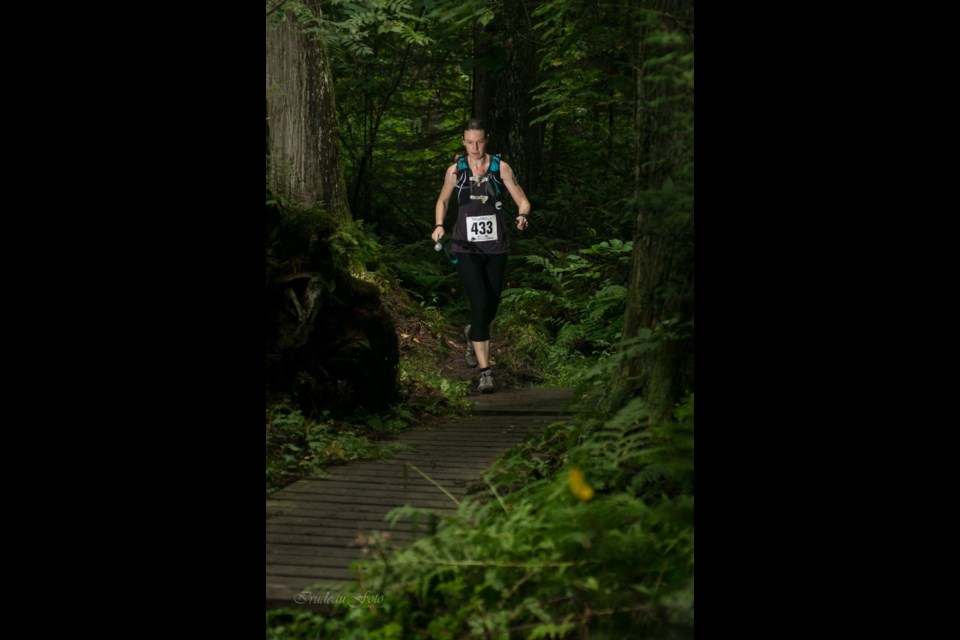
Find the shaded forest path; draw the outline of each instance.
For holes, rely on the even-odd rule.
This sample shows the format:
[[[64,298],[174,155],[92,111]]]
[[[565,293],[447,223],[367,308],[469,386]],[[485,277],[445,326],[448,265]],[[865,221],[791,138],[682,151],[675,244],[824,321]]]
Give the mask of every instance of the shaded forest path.
[[[572,388],[532,388],[472,397],[474,405],[469,416],[446,418],[410,429],[394,438],[410,448],[389,459],[360,461],[329,468],[326,476],[301,479],[267,498],[266,537],[267,548],[266,587],[267,606],[297,606],[295,596],[316,582],[328,588],[355,580],[348,565],[369,554],[374,543],[370,535],[374,530],[388,534],[386,545],[400,545],[415,539],[410,518],[401,518],[393,529],[384,517],[393,509],[405,505],[427,509],[438,516],[454,512],[457,506],[444,492],[409,466],[418,468],[458,500],[483,482],[481,475],[497,457],[532,433],[540,430],[569,413],[564,409],[574,396]],[[426,533],[426,523],[420,522],[417,534]]]

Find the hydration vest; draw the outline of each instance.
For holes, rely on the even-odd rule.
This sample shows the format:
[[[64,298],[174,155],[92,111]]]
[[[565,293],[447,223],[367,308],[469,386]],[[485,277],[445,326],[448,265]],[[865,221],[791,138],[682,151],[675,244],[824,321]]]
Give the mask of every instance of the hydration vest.
[[[463,205],[468,204],[473,201],[479,200],[485,204],[490,202],[498,211],[502,209],[502,188],[503,183],[500,171],[500,154],[491,155],[490,166],[484,176],[473,176],[465,156],[458,157],[457,162],[456,186],[458,197],[458,204]],[[485,196],[479,196],[472,193],[473,184],[478,182],[485,185]]]

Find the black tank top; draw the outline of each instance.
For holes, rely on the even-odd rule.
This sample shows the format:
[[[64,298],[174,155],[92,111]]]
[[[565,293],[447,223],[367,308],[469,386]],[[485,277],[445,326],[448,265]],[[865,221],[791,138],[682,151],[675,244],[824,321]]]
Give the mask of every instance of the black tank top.
[[[474,176],[463,157],[458,163],[456,194],[459,206],[458,215],[453,234],[452,251],[458,253],[500,254],[510,252],[510,242],[507,233],[508,218],[504,212],[502,197],[505,191],[499,170],[500,156],[493,156],[487,172],[481,176]]]

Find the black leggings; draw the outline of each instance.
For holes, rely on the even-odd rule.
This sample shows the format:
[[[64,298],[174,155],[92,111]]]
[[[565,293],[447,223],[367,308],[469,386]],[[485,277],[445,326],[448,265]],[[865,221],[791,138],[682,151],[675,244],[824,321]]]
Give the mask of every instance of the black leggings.
[[[459,259],[457,267],[460,278],[469,300],[471,309],[471,324],[469,336],[472,341],[480,342],[490,340],[489,327],[496,314],[500,299],[500,292],[504,283],[507,254],[481,254],[465,253],[456,255]]]

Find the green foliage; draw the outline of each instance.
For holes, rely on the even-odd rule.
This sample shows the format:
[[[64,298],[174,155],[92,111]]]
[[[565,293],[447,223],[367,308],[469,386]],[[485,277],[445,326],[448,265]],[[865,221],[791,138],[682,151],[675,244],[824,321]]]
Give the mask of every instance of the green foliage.
[[[338,266],[355,274],[361,274],[368,270],[375,269],[380,262],[381,256],[381,249],[374,236],[365,230],[365,223],[361,220],[349,222],[341,222],[336,230],[330,237],[330,243]]]
[[[266,640],[280,640],[296,638],[318,638],[325,628],[330,624],[323,616],[307,611],[300,611],[286,609],[268,610],[266,614]]]
[[[374,443],[363,431],[370,435],[398,431],[406,425],[404,419],[409,413],[400,414],[392,417],[357,415],[363,422],[357,425],[332,420],[327,411],[321,420],[306,419],[299,410],[278,403],[268,406],[266,413],[266,470],[267,492],[275,491],[297,478],[318,473],[327,465],[359,459],[385,458],[404,448],[398,443]]]
[[[469,382],[452,380],[442,376],[436,368],[436,355],[426,351],[420,351],[415,354],[409,355],[401,360],[400,373],[401,384],[406,385],[415,391],[410,394],[407,400],[408,406],[415,411],[428,414],[437,415],[444,413],[464,413],[468,406],[466,395],[469,386]]]
[[[377,36],[388,34],[396,36],[399,42],[425,46],[432,44],[434,40],[422,32],[425,21],[415,13],[421,4],[402,0],[366,0],[359,2],[348,0],[332,0],[329,15],[335,17],[324,22],[324,32],[328,42],[335,51],[342,49],[342,53],[351,57],[373,57],[376,53]]]
[[[632,249],[631,243],[614,239],[595,244],[580,251],[567,253],[554,259],[539,255],[526,255],[527,268],[515,270],[513,287],[503,291],[501,310],[498,325],[507,335],[512,347],[506,356],[513,366],[524,365],[547,372],[551,384],[572,384],[581,379],[591,363],[612,352],[618,344],[622,330],[627,290],[621,283],[625,279]]]
[[[463,295],[460,291],[460,280],[455,268],[442,252],[435,252],[433,246],[428,240],[409,244],[401,244],[393,240],[388,241],[383,249],[390,273],[394,275],[399,285],[403,286],[415,299],[430,307],[455,305],[463,303]]]
[[[496,3],[489,0],[463,0],[458,2],[438,2],[429,14],[429,18],[458,29],[473,27],[474,24],[487,25],[496,17]]]

